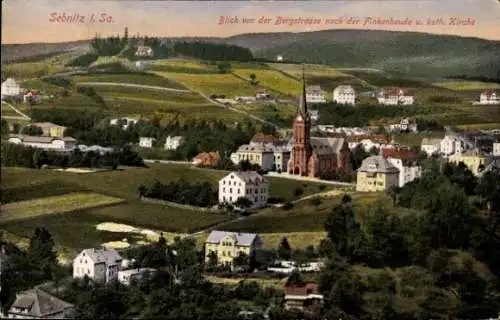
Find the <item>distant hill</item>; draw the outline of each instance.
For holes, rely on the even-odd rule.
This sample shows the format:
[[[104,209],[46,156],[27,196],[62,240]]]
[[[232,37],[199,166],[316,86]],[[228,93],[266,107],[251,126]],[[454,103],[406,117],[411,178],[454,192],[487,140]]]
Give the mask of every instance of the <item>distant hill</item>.
[[[288,32],[243,34],[226,38],[208,37],[185,37],[163,38],[161,40],[190,41],[202,41],[232,44],[251,49],[257,58],[275,59],[276,55],[281,55],[288,61],[324,64],[336,67],[374,68],[402,76],[434,78],[463,75],[475,77],[481,76],[500,80],[500,41],[492,41],[484,39],[422,33],[369,30],[328,30],[322,31],[295,33]],[[88,49],[89,39],[67,43],[42,44],[2,45],[2,62],[37,55],[41,55],[71,50],[79,50],[84,51]]]
[[[85,52],[89,46],[90,40],[83,40],[79,41],[62,43],[41,43],[19,44],[1,44],[1,50],[2,54],[1,61],[5,62],[21,60],[37,56],[43,56],[61,52],[74,51],[78,51]]]
[[[278,55],[282,55],[288,61],[325,64],[337,67],[353,67],[374,68],[403,75],[436,77],[466,74],[472,76],[481,76],[500,79],[500,41],[492,41],[484,39],[411,32],[402,32],[371,30],[329,30],[312,32],[292,33],[270,33],[244,34],[226,38],[226,42],[250,48],[258,58],[262,56],[268,59],[273,59]]]

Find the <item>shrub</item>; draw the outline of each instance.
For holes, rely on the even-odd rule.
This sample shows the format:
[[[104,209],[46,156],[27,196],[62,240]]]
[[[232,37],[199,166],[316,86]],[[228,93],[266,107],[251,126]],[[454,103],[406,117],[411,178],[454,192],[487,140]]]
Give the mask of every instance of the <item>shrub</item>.
[[[301,187],[297,187],[294,191],[294,195],[297,196],[297,197],[302,195],[304,191],[303,190]]]
[[[311,205],[317,206],[321,204],[322,202],[322,201],[319,197],[315,197],[310,200]]]
[[[290,210],[294,207],[293,203],[289,202],[286,202],[282,208],[284,209],[282,210]]]
[[[88,66],[97,60],[99,56],[95,54],[89,53],[87,53],[77,57],[68,63],[67,62],[66,66],[73,67],[86,67]]]

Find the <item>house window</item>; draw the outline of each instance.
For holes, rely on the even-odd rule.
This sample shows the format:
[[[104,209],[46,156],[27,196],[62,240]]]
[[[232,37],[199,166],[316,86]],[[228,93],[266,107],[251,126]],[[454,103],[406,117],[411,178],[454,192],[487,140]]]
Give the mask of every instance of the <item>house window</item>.
[[[225,188],[223,188],[223,192],[225,192]]]
[[[229,192],[232,193],[233,192],[232,189],[231,187]]]

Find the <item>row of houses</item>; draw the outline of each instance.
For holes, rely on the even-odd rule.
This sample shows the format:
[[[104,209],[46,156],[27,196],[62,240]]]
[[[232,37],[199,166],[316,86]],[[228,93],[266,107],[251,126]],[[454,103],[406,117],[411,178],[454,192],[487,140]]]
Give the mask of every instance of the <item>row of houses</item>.
[[[29,103],[36,104],[41,103],[43,98],[50,98],[47,96],[43,96],[41,92],[37,90],[20,88],[22,87],[12,78],[7,78],[1,85],[1,99],[3,100],[8,98],[12,99],[21,100],[25,103]]]

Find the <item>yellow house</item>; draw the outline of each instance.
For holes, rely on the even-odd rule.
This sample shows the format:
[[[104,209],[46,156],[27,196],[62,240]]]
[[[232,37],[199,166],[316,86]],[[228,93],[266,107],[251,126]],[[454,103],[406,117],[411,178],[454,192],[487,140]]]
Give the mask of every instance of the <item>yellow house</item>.
[[[464,163],[471,172],[476,176],[477,176],[485,169],[488,164],[488,158],[477,151],[469,150],[461,154],[457,154],[453,155],[448,158],[448,162],[453,163],[458,165],[460,163]]]
[[[39,127],[42,131],[44,136],[55,137],[63,137],[64,133],[67,128],[68,127],[61,126],[48,122],[45,122],[41,123],[33,123],[28,125]]]
[[[216,254],[217,258],[217,263],[220,265],[226,265],[233,266],[233,261],[241,252],[248,256],[250,256],[258,249],[262,248],[263,243],[261,238],[259,235],[250,233],[241,233],[222,231],[216,231],[211,232],[205,243],[205,261],[209,262],[212,255],[212,252]]]
[[[394,186],[397,187],[399,184],[399,170],[383,157],[381,156],[372,156],[363,160],[361,167],[357,171],[357,176],[356,191],[367,192],[385,191]]]

